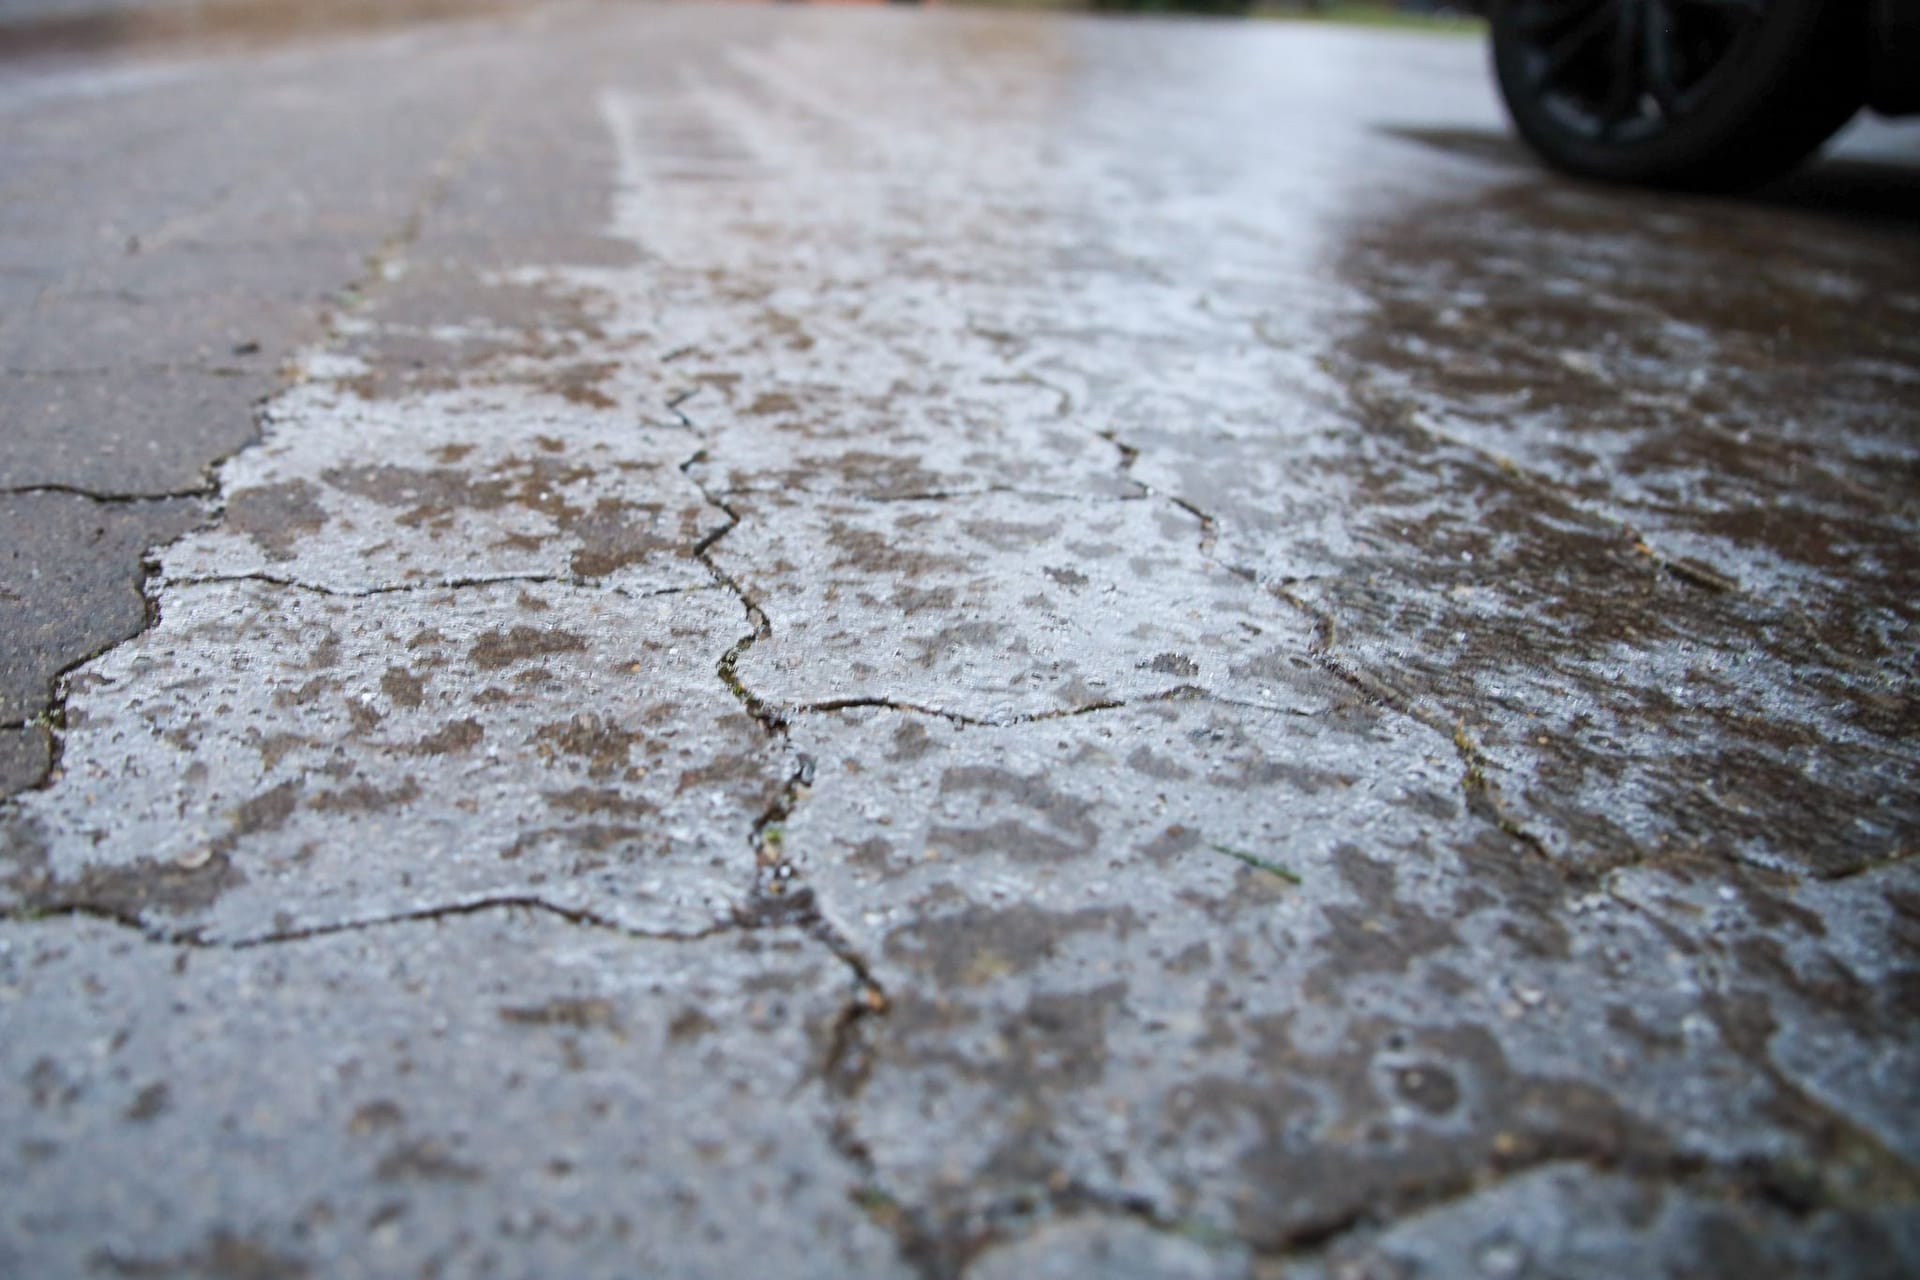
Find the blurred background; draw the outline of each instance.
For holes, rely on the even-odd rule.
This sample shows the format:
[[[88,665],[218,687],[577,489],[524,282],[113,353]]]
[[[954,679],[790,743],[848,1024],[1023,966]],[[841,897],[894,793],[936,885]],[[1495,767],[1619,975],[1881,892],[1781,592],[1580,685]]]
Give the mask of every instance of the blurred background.
[[[0,0],[0,45],[89,47],[126,41],[189,37],[262,37],[347,28],[360,28],[540,6],[543,0]],[[1118,13],[1182,13],[1270,20],[1307,20],[1480,33],[1485,0],[788,0],[808,4],[903,4],[1012,9],[1085,10]],[[615,6],[634,0],[602,0]]]

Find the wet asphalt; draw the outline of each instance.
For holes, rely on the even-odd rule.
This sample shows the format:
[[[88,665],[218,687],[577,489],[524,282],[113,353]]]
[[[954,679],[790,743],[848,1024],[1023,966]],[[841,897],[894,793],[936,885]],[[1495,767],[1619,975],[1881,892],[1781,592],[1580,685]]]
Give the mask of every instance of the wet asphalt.
[[[1760,194],[1720,201],[1590,188],[1543,174],[1509,141],[1475,40],[1308,25],[889,10],[551,5],[423,26],[62,35],[0,61],[0,984],[0,1275],[1069,1276],[1900,1276],[1920,1265],[1920,786],[1920,135],[1863,124],[1818,165]]]

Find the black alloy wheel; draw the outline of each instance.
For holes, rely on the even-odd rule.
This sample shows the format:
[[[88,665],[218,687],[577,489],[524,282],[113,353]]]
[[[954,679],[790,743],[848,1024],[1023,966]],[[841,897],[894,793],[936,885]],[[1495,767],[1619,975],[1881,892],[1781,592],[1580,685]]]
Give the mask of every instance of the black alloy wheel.
[[[1583,176],[1673,186],[1717,188],[1745,185],[1773,176],[1805,157],[1859,108],[1864,90],[1864,12],[1842,0],[1497,0],[1492,14],[1495,73],[1521,136],[1551,164]]]

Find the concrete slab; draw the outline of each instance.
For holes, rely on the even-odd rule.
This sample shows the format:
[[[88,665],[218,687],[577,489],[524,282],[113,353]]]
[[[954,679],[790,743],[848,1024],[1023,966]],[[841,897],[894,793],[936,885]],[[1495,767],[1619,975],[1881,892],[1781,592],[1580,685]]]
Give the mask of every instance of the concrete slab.
[[[237,951],[155,947],[99,921],[51,922],[9,935],[0,956],[9,1017],[35,1026],[33,1038],[7,1037],[0,1078],[11,1138],[0,1158],[13,1193],[0,1213],[0,1256],[11,1274],[75,1274],[97,1269],[369,1276],[436,1266],[482,1272],[504,1258],[584,1276],[630,1276],[635,1265],[669,1274],[742,1274],[778,1250],[791,1275],[903,1275],[884,1234],[843,1212],[859,1176],[824,1137],[825,1105],[808,1076],[847,992],[847,973],[828,951],[791,932],[742,933],[693,942],[647,941],[533,912],[501,910],[453,917],[424,926],[348,931],[280,947]]]
[[[16,863],[5,892],[12,905],[46,910],[93,902],[166,933],[235,941],[430,911],[453,902],[536,899],[652,931],[698,931],[725,917],[751,894],[754,824],[781,796],[794,764],[762,746],[762,729],[712,675],[713,664],[746,626],[735,598],[716,589],[641,597],[532,582],[342,596],[243,580],[169,591],[161,624],[80,677],[86,693],[70,701],[59,786],[21,797],[3,835]]]
[[[210,487],[210,465],[256,438],[255,406],[280,386],[281,377],[271,369],[246,370],[236,367],[217,371],[195,368],[90,370],[77,373],[8,373],[0,379],[0,483],[11,489],[56,486],[109,497],[193,493]]]
[[[1568,187],[1516,158],[1472,42],[1302,26],[793,8],[552,6],[491,21],[185,58],[0,70],[5,297],[89,299],[127,350],[225,326],[218,312],[138,325],[151,294],[259,300],[261,331],[304,338],[257,407],[182,375],[181,401],[141,407],[124,365],[0,457],[114,493],[212,475],[207,525],[136,571],[151,505],[44,492],[8,496],[17,651],[0,814],[0,1008],[29,1034],[0,1038],[3,1272],[687,1274],[1362,1276],[1911,1273],[1920,1161],[1913,715],[1912,260],[1899,180],[1866,199],[1857,168],[1732,204]],[[8,350],[86,346],[9,324]]]

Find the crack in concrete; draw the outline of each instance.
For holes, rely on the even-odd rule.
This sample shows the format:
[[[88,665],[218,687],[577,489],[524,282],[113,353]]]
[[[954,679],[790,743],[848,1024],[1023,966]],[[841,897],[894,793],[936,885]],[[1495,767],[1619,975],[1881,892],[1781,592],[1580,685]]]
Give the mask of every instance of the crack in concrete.
[[[1094,436],[1111,446],[1119,455],[1118,471],[1125,482],[1136,489],[1135,499],[1150,497],[1154,492],[1151,486],[1133,477],[1132,471],[1142,452],[1138,448],[1120,439],[1116,431],[1111,428],[1092,432]],[[1072,419],[1075,401],[1071,391],[1028,371],[1010,377],[984,379],[990,385],[1030,385],[1052,392],[1060,399],[1055,415],[1063,419]],[[978,327],[976,321],[969,319],[969,331],[991,339],[997,336]]]
[[[869,708],[940,719],[960,728],[1005,729],[1164,703],[1204,701],[1211,704],[1270,714],[1312,719],[1320,713],[1299,708],[1264,704],[1226,697],[1196,685],[1180,685],[1158,692],[1125,699],[1111,699],[1066,708],[1020,714],[999,719],[972,716],[950,709],[879,696],[857,696],[792,705],[781,710],[787,718]]]
[[[802,883],[782,847],[784,826],[814,781],[815,761],[801,752],[785,785],[756,821],[750,835],[755,871],[749,902],[756,909],[793,923],[831,952],[853,977],[854,991],[835,1020],[819,1077],[831,1083],[853,1069],[863,1083],[871,1059],[862,1049],[859,1034],[863,1020],[886,1013],[889,1006],[887,995],[866,958],[824,911],[813,888]],[[772,637],[772,627],[765,611],[741,582],[725,571],[711,555],[712,548],[742,522],[737,510],[693,473],[708,456],[704,446],[682,462],[680,470],[708,502],[724,513],[727,522],[697,543],[692,554],[706,568],[717,586],[731,592],[740,602],[750,629],[732,644],[716,665],[716,676],[765,733],[770,744],[787,740],[789,718],[748,687],[737,672],[738,661],[760,640]],[[667,407],[692,431],[704,440],[705,434],[681,409],[693,393],[677,396]]]
[[[1217,522],[1213,516],[1191,501],[1176,495],[1167,495],[1166,501],[1183,511],[1196,520],[1200,526],[1198,548],[1204,560],[1224,568],[1214,555],[1214,550],[1217,543]],[[1231,568],[1227,570],[1241,576]]]
[[[665,407],[675,420],[675,424],[698,435],[704,436],[695,425],[690,417],[681,411],[681,406],[689,402],[701,393],[702,388],[696,387],[677,393],[665,401]],[[682,352],[691,352],[693,348],[684,348]]]
[[[1511,814],[1501,799],[1497,784],[1489,777],[1489,763],[1461,719],[1450,723],[1437,713],[1422,708],[1417,696],[1344,660],[1333,651],[1337,640],[1337,625],[1332,617],[1282,584],[1269,587],[1272,594],[1300,611],[1315,627],[1309,655],[1325,671],[1356,689],[1372,704],[1407,718],[1446,738],[1461,761],[1460,785],[1468,811],[1523,845],[1536,856],[1554,866],[1572,888],[1588,887],[1613,867],[1575,873],[1553,858],[1543,839]]]
[[[824,910],[814,889],[801,881],[782,847],[785,823],[803,800],[814,778],[815,760],[802,752],[786,784],[753,826],[750,840],[754,857],[754,883],[749,901],[788,920],[833,954],[851,975],[853,989],[833,1021],[817,1075],[830,1094],[849,1106],[864,1088],[875,1066],[866,1032],[870,1023],[890,1011],[890,999],[868,960]],[[717,662],[716,675],[772,742],[787,740],[790,713],[778,710],[747,686],[737,670],[739,661],[758,641],[772,637],[772,625],[764,609],[739,580],[724,570],[712,556],[712,548],[743,521],[726,496],[703,483],[694,470],[709,458],[704,445],[684,461],[680,469],[708,502],[724,513],[727,522],[701,540],[692,553],[716,582],[739,600],[749,628]],[[844,1111],[830,1124],[829,1143],[870,1181],[875,1171],[869,1155],[850,1137],[851,1119]],[[682,408],[698,390],[676,395],[666,407],[686,428],[704,440],[706,435]],[[913,1262],[902,1242],[902,1257]]]
[[[264,573],[248,573],[197,576],[165,579],[165,587],[193,587],[243,583],[254,583],[331,598],[359,599],[424,592],[451,591],[513,583],[553,585],[603,590],[632,599],[646,599],[720,589],[716,584],[688,585],[639,590],[589,575],[529,573],[461,576],[349,589],[331,587],[311,582]]]
[[[254,376],[260,373],[260,369],[186,361],[145,361],[118,365],[89,367],[84,366],[38,369],[11,367],[0,368],[0,377],[30,379],[39,378],[110,377],[130,374],[201,373],[216,377],[235,378]]]
[[[1136,447],[1120,440],[1114,430],[1109,429],[1096,432],[1097,436],[1112,446],[1121,456],[1121,472],[1128,477],[1130,483],[1137,484],[1144,493],[1151,493],[1151,487],[1142,482],[1132,479],[1131,472],[1142,452]]]
[[[384,915],[305,926],[216,941],[206,939],[201,929],[177,930],[154,926],[135,913],[93,901],[61,899],[57,894],[29,906],[0,909],[0,922],[23,924],[74,917],[98,920],[124,928],[153,943],[209,950],[243,950],[299,942],[338,934],[360,932],[495,911],[523,910],[551,915],[573,924],[641,940],[664,941],[696,941],[729,932],[768,927],[770,923],[751,911],[739,910],[703,929],[681,931],[637,929],[592,911],[557,904],[533,895],[490,895]]]
[[[60,483],[31,484],[0,489],[0,497],[18,497],[42,495],[60,495],[82,498],[104,506],[125,506],[209,499],[216,495],[217,486],[210,478],[207,483],[193,489],[132,492],[108,492]]]
[[[701,482],[692,471],[708,457],[704,446],[679,465],[683,475],[698,489],[705,501],[725,514],[726,523],[701,539],[690,553],[707,571],[717,585],[735,596],[743,606],[750,629],[723,654],[717,665],[717,675],[732,695],[772,739],[785,737],[786,722],[779,712],[745,685],[737,673],[737,661],[760,640],[771,637],[771,626],[763,609],[739,580],[724,570],[711,556],[711,548],[741,523],[739,512],[720,495]],[[682,413],[681,418],[696,434],[699,430]]]
[[[776,895],[785,893],[785,885],[796,873],[783,853],[784,825],[813,782],[816,762],[806,753],[798,753],[794,769],[781,789],[754,823],[749,838],[755,857],[756,875],[766,877],[765,891]]]
[[[1108,496],[1035,489],[1011,485],[991,485],[973,489],[931,490],[892,494],[851,494],[847,500],[863,504],[878,505],[961,500],[1001,495],[1031,498],[1041,500],[1093,504],[1143,500],[1151,496],[1146,486],[1135,483],[1140,492],[1122,496]]]
[[[1069,718],[1123,708],[1133,704],[1159,700],[1163,695],[1129,701],[1109,700],[1056,710],[1023,714],[1003,719],[990,719],[970,716],[960,712],[879,696],[858,696],[807,703],[786,708],[786,715],[828,714],[851,709],[875,708],[942,719],[958,727],[969,728],[1003,728]]]
[[[1451,740],[1462,763],[1461,784],[1469,810],[1523,845],[1540,858],[1559,867],[1541,838],[1512,815],[1502,801],[1499,790],[1488,775],[1489,764],[1485,755],[1466,727],[1465,719],[1455,720]],[[1604,872],[1605,868],[1578,871],[1560,867],[1570,887],[1577,890]]]

